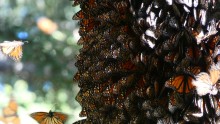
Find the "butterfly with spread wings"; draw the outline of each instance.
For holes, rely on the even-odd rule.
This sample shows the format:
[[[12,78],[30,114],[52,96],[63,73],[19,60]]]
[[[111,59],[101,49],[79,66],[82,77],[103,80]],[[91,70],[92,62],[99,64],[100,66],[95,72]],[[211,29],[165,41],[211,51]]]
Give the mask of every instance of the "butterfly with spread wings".
[[[175,90],[176,92],[185,94],[190,92],[194,89],[194,85],[193,87],[192,82],[193,76],[187,75],[177,75],[179,76],[175,76],[171,78],[167,81],[165,82],[165,86],[171,88]]]
[[[3,54],[7,55],[15,61],[20,61],[20,60],[22,57],[22,45],[25,44],[21,41],[11,41],[13,42],[7,41],[2,42],[4,43],[0,43],[0,47]]]
[[[36,112],[29,115],[34,119],[40,124],[64,124],[68,117],[66,114],[58,112],[55,112],[49,111],[49,113],[45,112]]]

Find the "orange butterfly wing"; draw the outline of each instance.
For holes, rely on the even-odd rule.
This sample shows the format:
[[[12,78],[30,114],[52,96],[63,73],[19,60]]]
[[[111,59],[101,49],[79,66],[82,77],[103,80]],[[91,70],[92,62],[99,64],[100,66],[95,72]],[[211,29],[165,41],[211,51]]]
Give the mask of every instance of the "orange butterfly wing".
[[[17,102],[14,100],[12,98],[8,104],[8,107],[12,110],[17,112],[18,106]]]
[[[9,54],[10,57],[16,61],[19,61],[21,59],[22,55],[22,46],[18,46],[14,48]]]
[[[201,58],[201,50],[197,47],[189,47],[186,51],[186,57],[190,59],[190,60],[197,61]]]
[[[10,102],[9,102],[7,107],[3,108],[2,115],[3,113],[3,117],[0,117],[0,122],[4,122],[4,124],[10,124],[8,123],[15,124],[20,124],[20,119],[17,114],[17,110],[18,106],[15,100],[11,99]]]
[[[75,14],[72,18],[74,20],[82,19],[85,18],[86,14],[81,10]]]
[[[68,116],[65,114],[58,112],[52,112],[50,111],[49,113],[45,112],[36,112],[31,114],[30,116],[36,120],[38,122],[40,123],[38,124],[65,124],[63,123],[67,120]]]
[[[48,113],[46,112],[36,112],[29,115],[37,121],[37,122],[41,123],[48,115]]]
[[[58,112],[54,112],[53,114],[55,118],[59,119],[63,122],[65,122],[67,120],[68,116],[65,114]]]
[[[52,118],[48,117],[44,119],[40,124],[64,124],[62,121],[57,119],[53,117]]]
[[[20,41],[16,41],[8,42],[10,41],[6,41],[2,43],[0,43],[0,45],[2,53],[6,54],[7,55],[13,59],[13,60],[18,61],[21,59],[22,55],[22,46],[24,43]]]
[[[189,76],[181,75],[179,76],[174,77],[170,78],[167,82],[166,80],[165,86],[173,89],[177,92],[180,93],[188,93],[194,89],[196,87],[192,85],[192,80],[193,78]]]

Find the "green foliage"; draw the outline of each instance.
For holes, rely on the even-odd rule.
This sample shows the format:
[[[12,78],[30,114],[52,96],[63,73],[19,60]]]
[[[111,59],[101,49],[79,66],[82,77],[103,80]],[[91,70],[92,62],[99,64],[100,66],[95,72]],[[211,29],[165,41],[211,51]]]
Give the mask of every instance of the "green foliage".
[[[24,101],[23,98],[28,99],[25,104],[22,103],[23,107],[33,105],[35,101],[39,104],[43,103],[53,105],[54,103],[58,104],[57,109],[60,110],[66,110],[69,114],[75,108],[79,106],[75,101],[76,89],[77,85],[73,83],[72,79],[76,69],[74,65],[75,61],[75,57],[80,47],[75,44],[78,38],[77,31],[77,22],[72,20],[72,16],[77,10],[71,6],[71,1],[67,0],[38,0],[34,1],[26,0],[0,0],[0,42],[17,40],[28,41],[23,47],[23,57],[20,63],[16,63],[9,59],[5,60],[0,57],[0,83],[4,88],[4,93],[6,96],[10,96],[10,94],[19,95],[18,100],[19,102]],[[44,33],[37,25],[37,23],[41,17],[45,17],[53,21],[59,28],[50,34]],[[23,79],[26,83],[22,84]],[[27,93],[31,91],[31,95]],[[17,84],[18,81],[22,81],[21,82]],[[7,90],[14,90],[10,92]]]
[[[45,98],[33,92],[28,89],[29,88],[27,82],[23,80],[17,80],[14,85],[4,84],[5,85],[0,85],[0,96],[2,100],[0,106],[0,111],[4,107],[6,107],[12,96],[18,105],[18,111],[17,109],[18,116],[21,120],[21,124],[25,124],[29,123],[33,124],[37,124],[29,115],[30,113],[42,111],[49,112],[49,110],[55,111],[62,112],[68,115],[69,117],[67,124],[69,124],[77,120],[79,120],[78,114],[80,111],[80,109],[77,104],[76,101],[71,101],[72,105],[69,104],[67,100],[71,98],[70,92],[63,88],[60,88],[58,92],[55,93],[54,90],[52,90],[48,91]],[[52,102],[55,97],[56,97],[56,102]],[[0,112],[0,117],[2,116],[2,112]],[[71,92],[73,96],[74,96],[73,92]]]

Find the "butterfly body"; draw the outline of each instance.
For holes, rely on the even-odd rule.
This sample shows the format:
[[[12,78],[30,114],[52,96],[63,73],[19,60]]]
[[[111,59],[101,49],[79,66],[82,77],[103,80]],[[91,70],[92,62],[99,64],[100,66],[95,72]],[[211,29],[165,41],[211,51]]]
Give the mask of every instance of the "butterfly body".
[[[59,112],[55,112],[49,111],[49,113],[45,112],[36,112],[31,114],[30,116],[34,119],[40,124],[64,124],[67,119],[67,115]]]

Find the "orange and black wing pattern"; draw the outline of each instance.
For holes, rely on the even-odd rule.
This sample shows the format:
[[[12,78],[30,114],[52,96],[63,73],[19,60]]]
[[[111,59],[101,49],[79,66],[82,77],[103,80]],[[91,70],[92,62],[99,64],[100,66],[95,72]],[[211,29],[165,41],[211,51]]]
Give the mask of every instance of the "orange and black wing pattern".
[[[10,52],[9,56],[15,60],[15,61],[19,61],[21,59],[22,55],[22,46],[17,46],[19,47],[14,48],[14,50]]]
[[[218,44],[220,27],[219,26],[219,17],[215,18],[215,14],[219,15],[220,6],[220,1],[214,0],[133,0],[74,0],[73,6],[79,5],[81,10],[74,15],[73,19],[79,21],[79,33],[81,37],[77,44],[82,45],[77,56],[76,67],[79,69],[74,78],[79,82],[80,91],[77,95],[76,99],[82,107],[80,116],[87,117],[82,123],[143,123],[147,122],[152,123],[187,123],[196,122],[194,123],[204,122],[203,118],[194,117],[187,119],[184,117],[190,115],[187,110],[191,104],[198,107],[192,100],[196,95],[195,88],[192,84],[195,75],[208,71],[213,60],[213,51]],[[177,102],[173,102],[172,109],[167,108],[169,101],[169,93],[175,93],[179,97],[172,98]],[[216,120],[216,114],[204,113],[203,115],[206,120]],[[217,80],[216,75],[212,80]],[[198,121],[193,120],[194,118],[198,119]],[[211,103],[208,105],[216,105]],[[217,117],[220,118],[220,113]]]
[[[55,112],[49,111],[49,113],[45,112],[36,112],[29,115],[34,119],[40,124],[64,124],[68,117],[67,115],[59,112]]]
[[[0,43],[1,50],[3,54],[4,52],[4,54],[9,56],[10,57],[15,61],[19,61],[22,57],[22,46],[24,43],[20,41],[15,41],[9,42],[11,41],[6,41],[2,43]]]
[[[195,88],[192,84],[192,81],[193,77],[184,75],[179,75],[174,77],[173,77],[169,79],[169,80],[165,82],[165,86],[173,89],[177,92],[183,94],[183,93],[185,94],[189,93]]]

